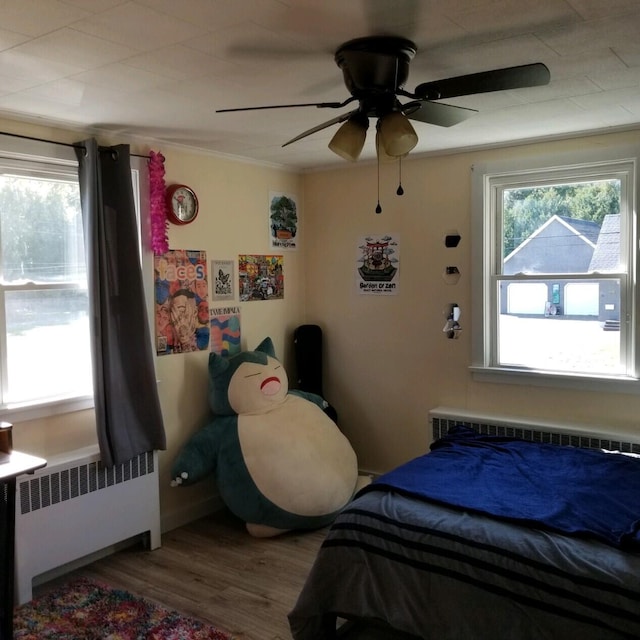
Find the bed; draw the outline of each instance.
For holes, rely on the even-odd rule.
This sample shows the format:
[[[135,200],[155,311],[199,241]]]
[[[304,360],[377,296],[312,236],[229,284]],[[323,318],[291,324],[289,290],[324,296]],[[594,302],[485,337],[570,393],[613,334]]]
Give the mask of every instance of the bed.
[[[427,640],[565,640],[616,640],[640,638],[640,456],[483,435],[468,427],[456,427],[432,445],[431,451],[382,476],[359,493],[337,518],[330,529],[289,618],[293,640],[327,640],[340,636],[343,620],[385,628]]]

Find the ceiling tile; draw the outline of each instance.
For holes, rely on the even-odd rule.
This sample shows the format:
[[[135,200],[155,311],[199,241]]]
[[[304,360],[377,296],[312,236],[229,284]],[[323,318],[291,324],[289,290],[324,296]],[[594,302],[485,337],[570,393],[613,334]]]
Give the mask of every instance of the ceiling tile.
[[[58,62],[45,57],[30,55],[13,49],[0,52],[0,75],[18,78],[29,78],[31,86],[45,82],[75,74],[83,70],[82,67],[76,64],[69,64],[62,62]]]
[[[192,23],[177,19],[148,7],[144,7],[134,2],[128,2],[73,24],[74,28],[85,33],[133,48],[138,51],[145,51],[159,48],[201,35],[206,30]]]
[[[234,64],[206,54],[182,44],[177,44],[132,56],[126,60],[125,64],[176,79],[189,79],[212,74],[219,74],[234,73]]]
[[[91,13],[99,13],[115,7],[128,1],[129,0],[61,0],[62,3],[81,9]]]
[[[73,7],[57,0],[3,0],[1,7],[2,13],[2,26],[15,32],[32,37],[40,36],[52,30],[68,25],[89,15],[89,13],[77,7]]]
[[[541,40],[560,55],[577,55],[589,50],[623,46],[636,44],[640,30],[640,7],[635,12],[621,16],[603,18],[549,30],[539,34]]]
[[[457,10],[453,9],[447,11],[446,15],[469,32],[483,32],[495,39],[516,33],[535,33],[553,24],[562,24],[580,19],[569,3],[559,0],[539,0],[535,2],[523,4],[522,0],[496,0],[489,3],[474,4],[468,7]]]
[[[115,63],[74,75],[71,79],[98,87],[110,88],[115,91],[125,93],[142,91],[146,88],[158,86],[167,82],[168,77],[133,67],[120,63]]]
[[[28,36],[9,31],[0,28],[0,51],[4,50],[9,49],[26,41],[29,39]]]
[[[570,5],[586,20],[590,20],[613,15],[622,15],[638,10],[638,0],[567,0]]]
[[[62,28],[18,46],[13,49],[13,51],[27,56],[45,58],[55,62],[66,63],[72,60],[76,66],[84,69],[88,69],[113,62],[133,55],[136,51],[128,47],[86,34],[71,28]]]

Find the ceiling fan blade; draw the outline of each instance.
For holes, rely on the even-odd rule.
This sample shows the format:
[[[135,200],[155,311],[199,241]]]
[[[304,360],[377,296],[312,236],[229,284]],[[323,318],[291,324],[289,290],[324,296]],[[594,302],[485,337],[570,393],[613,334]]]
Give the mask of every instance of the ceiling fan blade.
[[[413,96],[430,100],[444,99],[481,93],[545,85],[549,83],[550,79],[549,69],[542,62],[471,74],[423,83],[417,86]]]
[[[283,144],[282,147],[284,147],[310,135],[336,124],[344,122],[350,118],[353,114],[357,113],[360,109],[355,109],[316,126],[302,133]]]
[[[352,102],[356,99],[353,96],[342,102],[331,102],[309,103],[298,103],[292,104],[272,105],[251,107],[222,109],[216,110],[216,113],[222,113],[259,110],[276,109],[286,108],[303,107],[332,108],[340,108]]]
[[[427,101],[413,101],[402,106],[402,112],[410,119],[419,121],[444,127],[449,127],[457,124],[476,114],[477,110],[470,109],[447,104]]]

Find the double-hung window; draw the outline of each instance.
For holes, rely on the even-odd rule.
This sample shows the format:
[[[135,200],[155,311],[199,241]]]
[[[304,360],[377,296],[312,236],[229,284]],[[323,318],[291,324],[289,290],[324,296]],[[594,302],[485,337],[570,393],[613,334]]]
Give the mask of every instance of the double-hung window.
[[[638,250],[635,195],[640,150],[625,148],[586,154],[474,166],[473,187],[474,274],[473,279],[473,370],[478,380],[564,385],[577,388],[637,390],[640,373],[638,366],[637,254]]]
[[[77,165],[71,149],[57,150],[50,157],[4,151],[0,155],[0,411],[12,420],[16,411],[86,399],[84,404],[90,406],[92,391],[91,357],[89,340],[88,297]]]
[[[34,419],[93,406],[93,393],[87,279],[77,165],[75,150],[69,145],[50,143],[26,137],[0,135],[0,418],[12,421]],[[148,180],[146,160],[143,156],[131,156],[132,186],[141,239],[149,236],[149,220],[139,212],[149,210],[148,190],[139,188]],[[152,269],[152,251],[141,242],[139,248],[143,270],[149,274]],[[152,319],[152,278],[145,285],[147,315]]]

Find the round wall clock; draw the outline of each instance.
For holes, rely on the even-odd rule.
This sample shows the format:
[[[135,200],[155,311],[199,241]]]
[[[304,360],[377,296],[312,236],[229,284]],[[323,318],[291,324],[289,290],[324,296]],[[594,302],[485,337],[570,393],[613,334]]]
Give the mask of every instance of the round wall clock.
[[[169,220],[175,224],[184,225],[192,222],[197,217],[199,206],[197,197],[193,189],[185,185],[179,184],[168,186],[166,194]]]

